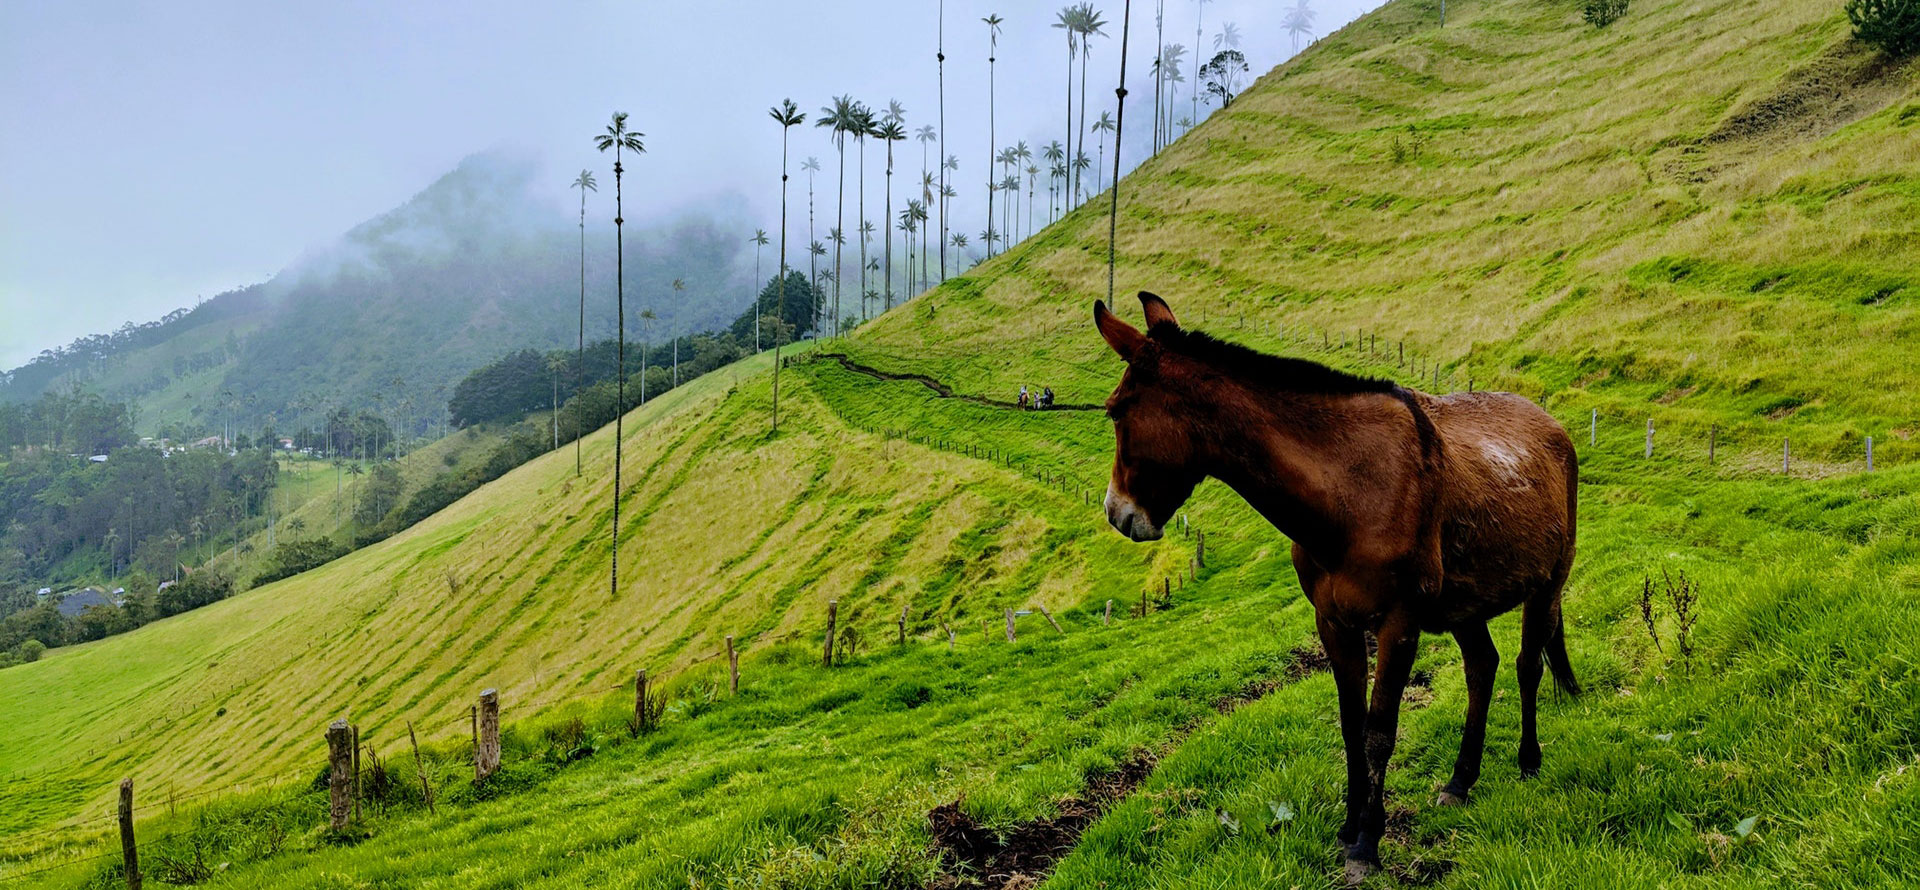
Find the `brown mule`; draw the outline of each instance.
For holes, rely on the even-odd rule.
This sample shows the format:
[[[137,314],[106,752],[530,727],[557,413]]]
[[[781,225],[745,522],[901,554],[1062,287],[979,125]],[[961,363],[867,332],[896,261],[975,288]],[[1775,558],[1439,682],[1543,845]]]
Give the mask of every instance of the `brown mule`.
[[[1577,458],[1569,437],[1552,417],[1523,396],[1487,392],[1434,396],[1295,359],[1274,357],[1180,328],[1165,301],[1144,291],[1145,335],[1095,302],[1095,326],[1128,367],[1106,406],[1116,431],[1116,457],[1104,506],[1113,527],[1135,541],[1154,540],[1201,480],[1211,475],[1231,487],[1293,542],[1293,562],[1335,676],[1348,769],[1348,814],[1340,832],[1350,881],[1378,866],[1378,845],[1385,826],[1383,779],[1396,739],[1399,706],[1422,632],[1453,634],[1461,648],[1469,696],[1460,753],[1440,804],[1464,803],[1479,776],[1487,714],[1498,658],[1487,620],[1523,605],[1518,673],[1522,695],[1521,773],[1532,777],[1541,765],[1534,716],[1543,655],[1562,690],[1578,692],[1566,651],[1559,603],[1575,547]],[[1371,705],[1367,704],[1368,632],[1379,642]]]

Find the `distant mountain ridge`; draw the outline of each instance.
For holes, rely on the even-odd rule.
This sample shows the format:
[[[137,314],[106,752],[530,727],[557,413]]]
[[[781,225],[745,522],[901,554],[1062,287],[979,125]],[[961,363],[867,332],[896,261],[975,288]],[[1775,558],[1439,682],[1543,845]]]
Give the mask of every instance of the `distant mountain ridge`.
[[[538,162],[505,152],[484,152],[470,157],[405,203],[357,226],[264,282],[231,290],[155,321],[79,339],[0,376],[0,400],[27,401],[50,389],[80,385],[137,405],[141,431],[217,427],[223,422],[291,429],[338,405],[385,412],[396,425],[423,431],[441,417],[451,387],[470,370],[516,348],[559,348],[575,343],[579,325],[580,219],[560,186],[541,182]],[[628,335],[637,340],[721,326],[749,302],[748,220],[743,199],[723,197],[699,209],[628,226],[626,249]],[[611,202],[589,193],[586,256],[588,340],[609,338],[615,327]],[[631,194],[629,217],[642,216],[646,196]]]

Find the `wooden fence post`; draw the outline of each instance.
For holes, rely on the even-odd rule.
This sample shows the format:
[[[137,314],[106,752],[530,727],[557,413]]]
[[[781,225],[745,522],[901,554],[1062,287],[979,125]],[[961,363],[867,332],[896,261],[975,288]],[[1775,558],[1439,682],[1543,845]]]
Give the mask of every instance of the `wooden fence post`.
[[[1064,633],[1063,629],[1044,606],[1036,603],[1034,608],[1040,612],[1057,633]]]
[[[357,724],[350,724],[352,736],[352,815],[353,821],[357,824],[361,821],[360,802],[362,791],[360,760],[361,746],[359,729]]]
[[[127,884],[130,890],[141,890],[142,878],[139,870],[137,846],[135,840],[133,820],[133,783],[131,777],[126,777],[119,785],[119,798],[118,821]]]
[[[1594,446],[1597,441],[1597,409],[1591,409],[1590,418],[1590,446]]]
[[[1112,598],[1106,599],[1105,610],[1103,616],[1103,626],[1110,626],[1113,602]]]
[[[1198,534],[1196,540],[1196,560],[1199,567],[1205,567],[1205,555],[1206,547],[1204,531]]]
[[[407,723],[410,743],[416,762],[416,771],[422,786],[423,800],[428,807],[430,814],[437,815],[434,805],[431,787],[426,775],[417,742],[417,737],[410,719]]]
[[[1005,609],[1006,637],[1007,641],[1011,643],[1016,641],[1015,621],[1014,611],[1010,608]]]
[[[1653,452],[1653,443],[1655,427],[1653,419],[1650,416],[1647,421],[1645,436],[1644,458],[1650,458]]]
[[[1866,471],[1871,473],[1874,469],[1874,438],[1870,435],[1865,438],[1866,464]]]
[[[347,722],[343,719],[331,722],[326,733],[329,752],[329,825],[332,830],[338,831],[346,828],[351,814],[350,775],[352,752],[352,734]]]
[[[947,622],[942,621],[941,625],[943,630],[947,636],[950,654],[954,650],[955,644],[955,633],[951,627]]]
[[[909,604],[903,604],[901,615],[898,621],[898,636],[899,644],[903,646],[906,644],[906,625],[909,612]]]
[[[476,781],[484,780],[497,771],[500,765],[499,718],[498,690],[490,688],[481,692],[477,709],[477,716],[479,739],[475,752]]]
[[[823,655],[823,667],[831,667],[833,663],[835,630],[837,615],[837,600],[829,600],[827,607],[827,613],[825,643]]]
[[[739,679],[738,654],[734,644],[734,636],[730,634],[725,637],[726,653],[729,661],[730,681],[730,694],[738,695]]]

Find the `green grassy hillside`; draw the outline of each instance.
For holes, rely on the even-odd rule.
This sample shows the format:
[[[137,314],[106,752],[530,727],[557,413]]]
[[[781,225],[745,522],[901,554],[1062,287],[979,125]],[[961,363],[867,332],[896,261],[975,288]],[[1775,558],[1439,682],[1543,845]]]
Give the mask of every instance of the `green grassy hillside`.
[[[1278,535],[1219,484],[1205,483],[1186,512],[1208,536],[1208,567],[1149,616],[1123,608],[1190,565],[1191,538],[1131,546],[1106,530],[1096,507],[1112,436],[1099,411],[1015,412],[815,360],[782,374],[782,432],[767,435],[771,366],[763,356],[670,393],[629,418],[620,591],[605,589],[611,430],[590,437],[584,479],[564,452],[535,461],[395,538],[288,581],[0,674],[0,770],[0,855],[18,872],[98,854],[112,783],[128,773],[146,790],[287,779],[287,788],[143,823],[156,858],[226,860],[214,886],[926,886],[967,872],[938,846],[958,817],[1013,839],[1084,822],[1050,880],[1067,887],[1323,886],[1334,879],[1342,771],[1330,680],[1312,669],[1311,620]],[[1457,745],[1465,695],[1452,642],[1425,641],[1390,783],[1389,881],[1446,886],[1894,886],[1920,866],[1920,645],[1901,631],[1920,619],[1920,453],[1912,442],[1920,180],[1910,160],[1920,116],[1913,66],[1883,66],[1847,43],[1838,6],[1792,0],[1642,2],[1611,28],[1593,30],[1563,1],[1452,2],[1444,32],[1423,3],[1393,3],[1280,68],[1124,182],[1117,289],[1162,292],[1190,325],[1259,346],[1431,385],[1512,389],[1538,398],[1578,432],[1599,411],[1596,444],[1582,448],[1581,552],[1565,598],[1574,664],[1590,692],[1542,705],[1543,773],[1518,780],[1513,671],[1503,668],[1489,729],[1487,775],[1464,810],[1431,807]],[[1099,403],[1120,373],[1086,318],[1105,285],[1103,200],[832,347],[875,369],[932,375],[961,393],[1006,398],[1022,383],[1054,385],[1064,403]],[[350,844],[317,831],[324,722],[351,715],[404,777],[405,720],[425,728],[437,813],[395,791]],[[476,792],[461,775],[467,704],[483,686],[500,688],[511,727],[507,774]],[[1642,582],[1683,571],[1701,591],[1689,656],[1669,607],[1643,626]],[[634,668],[672,677],[661,731],[629,742],[619,724]],[[820,620],[830,598],[863,641],[847,666],[819,668]],[[744,647],[742,692],[729,697],[714,654],[731,633]],[[999,616],[1032,602],[1054,610],[1064,636],[1033,615],[1008,645]],[[87,861],[34,876],[60,886],[111,880],[105,864]],[[584,760],[564,721],[577,715],[598,749]],[[1879,443],[1880,472],[1860,473],[1866,435]],[[1661,430],[1655,459],[1640,457],[1647,417]],[[1792,438],[1795,472],[1778,473],[1779,444]],[[1505,618],[1494,639],[1510,655],[1518,627]],[[890,642],[903,604],[911,643]]]

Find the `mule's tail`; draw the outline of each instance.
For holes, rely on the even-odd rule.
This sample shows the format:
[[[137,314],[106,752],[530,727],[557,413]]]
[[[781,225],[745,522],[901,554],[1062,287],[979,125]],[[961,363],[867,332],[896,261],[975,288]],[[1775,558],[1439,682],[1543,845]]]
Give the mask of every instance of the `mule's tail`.
[[[1556,611],[1554,628],[1544,648],[1545,659],[1557,687],[1569,696],[1578,696],[1582,690],[1574,674],[1566,648],[1564,622]]]

